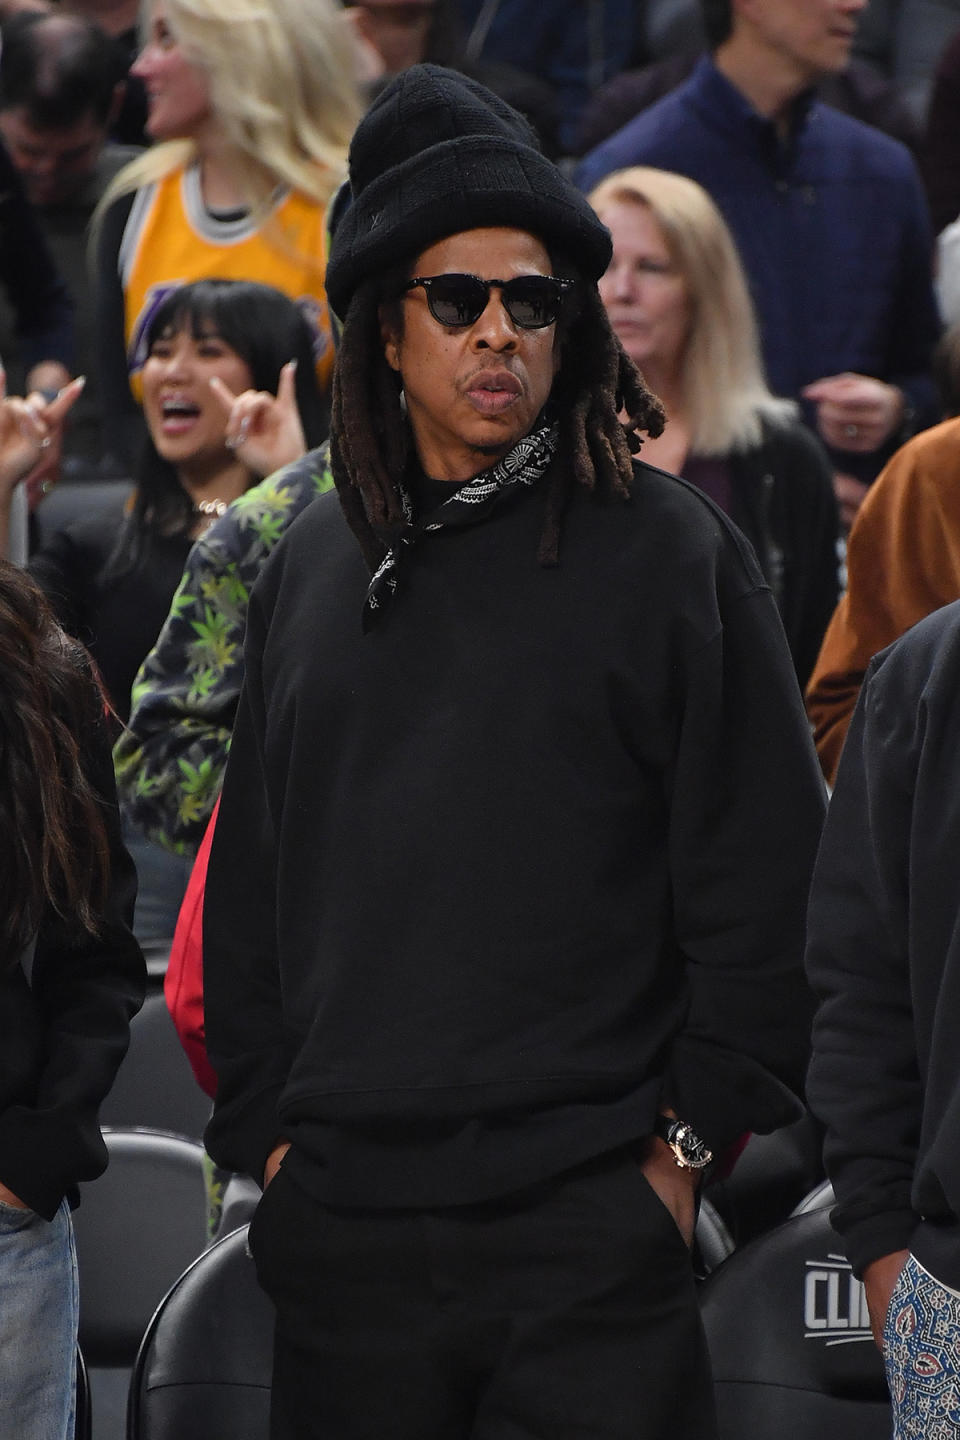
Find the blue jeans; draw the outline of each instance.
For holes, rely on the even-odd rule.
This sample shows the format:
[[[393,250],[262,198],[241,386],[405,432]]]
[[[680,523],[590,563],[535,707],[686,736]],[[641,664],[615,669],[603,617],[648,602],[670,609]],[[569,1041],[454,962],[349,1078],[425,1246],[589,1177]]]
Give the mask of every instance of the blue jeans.
[[[71,1440],[74,1430],[78,1293],[77,1266],[69,1207],[65,1200],[51,1223],[31,1211],[15,1208],[0,1201],[0,1440]]]

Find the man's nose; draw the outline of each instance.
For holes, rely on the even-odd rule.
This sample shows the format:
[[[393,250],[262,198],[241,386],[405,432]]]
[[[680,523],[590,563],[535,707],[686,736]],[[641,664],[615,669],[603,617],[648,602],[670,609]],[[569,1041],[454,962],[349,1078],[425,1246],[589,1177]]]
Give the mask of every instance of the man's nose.
[[[473,339],[476,344],[499,351],[515,349],[519,341],[518,331],[504,304],[501,292],[497,289],[492,289],[485,309],[473,326]]]

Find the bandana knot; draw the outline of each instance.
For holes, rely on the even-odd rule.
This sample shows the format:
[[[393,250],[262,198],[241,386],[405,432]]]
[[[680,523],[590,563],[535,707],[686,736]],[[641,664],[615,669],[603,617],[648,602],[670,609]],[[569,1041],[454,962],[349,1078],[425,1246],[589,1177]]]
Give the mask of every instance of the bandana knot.
[[[406,524],[384,557],[369,583],[363,609],[363,629],[366,634],[379,620],[396,596],[400,565],[424,534],[446,528],[463,527],[483,520],[501,501],[520,487],[531,487],[541,479],[553,460],[558,445],[558,427],[550,424],[526,436],[492,467],[473,478],[415,522],[412,502],[405,488],[401,484],[401,498]]]

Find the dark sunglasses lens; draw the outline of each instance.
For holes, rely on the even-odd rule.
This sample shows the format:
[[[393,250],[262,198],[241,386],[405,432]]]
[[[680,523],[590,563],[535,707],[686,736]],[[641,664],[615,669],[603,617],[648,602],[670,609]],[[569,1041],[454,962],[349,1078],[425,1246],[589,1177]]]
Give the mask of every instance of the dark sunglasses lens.
[[[542,328],[553,324],[558,317],[560,306],[560,289],[549,277],[522,277],[507,283],[503,291],[504,303],[515,324],[523,328]]]
[[[451,275],[434,278],[427,288],[429,307],[435,319],[441,324],[452,327],[472,325],[485,310],[488,297],[487,287],[476,278],[466,275]]]

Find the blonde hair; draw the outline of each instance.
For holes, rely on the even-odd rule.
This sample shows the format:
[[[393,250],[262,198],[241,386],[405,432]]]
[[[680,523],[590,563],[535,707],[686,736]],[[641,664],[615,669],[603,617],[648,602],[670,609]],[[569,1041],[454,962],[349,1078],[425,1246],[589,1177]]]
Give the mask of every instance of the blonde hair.
[[[686,283],[691,318],[689,340],[683,355],[681,381],[692,451],[702,455],[721,455],[755,446],[761,439],[763,419],[782,424],[797,416],[795,403],[772,396],[765,380],[756,320],[741,262],[725,220],[705,190],[694,181],[672,172],[640,166],[617,171],[603,180],[587,198],[602,220],[604,206],[620,202],[646,207],[662,231],[671,259]]]
[[[345,175],[348,145],[362,110],[357,81],[354,49],[337,0],[164,0],[168,27],[190,61],[205,72],[210,86],[210,103],[235,158],[234,171],[254,216],[266,216],[277,184],[298,190],[325,206]],[[197,147],[188,139],[158,143],[123,169],[112,182],[98,208],[101,215],[115,199],[191,164]],[[148,25],[153,3],[145,1],[142,26]]]

